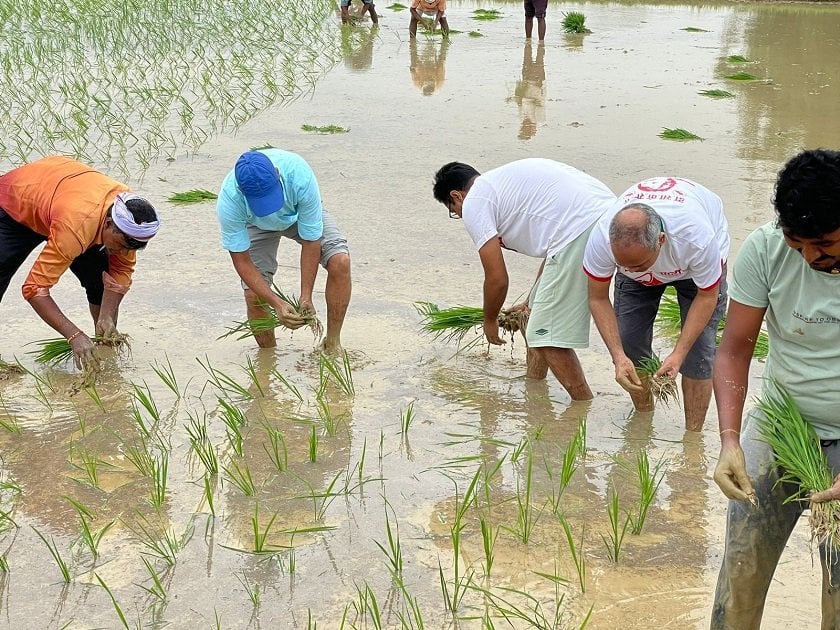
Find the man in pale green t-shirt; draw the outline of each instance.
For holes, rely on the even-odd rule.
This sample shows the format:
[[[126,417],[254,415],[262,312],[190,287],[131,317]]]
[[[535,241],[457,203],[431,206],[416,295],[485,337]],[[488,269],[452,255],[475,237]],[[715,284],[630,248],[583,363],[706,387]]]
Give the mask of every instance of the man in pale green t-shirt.
[[[834,475],[840,472],[840,271],[840,152],[823,150],[806,151],[790,160],[778,175],[774,203],[778,219],[758,229],[747,237],[733,267],[726,327],[714,367],[714,389],[720,424],[721,451],[714,479],[729,500],[725,553],[718,581],[711,621],[712,630],[759,630],[769,583],[793,528],[806,505],[801,502],[784,502],[793,492],[789,484],[778,483],[779,473],[770,447],[758,438],[754,409],[741,427],[752,352],[763,320],[767,324],[769,351],[764,376],[765,387],[774,381],[790,394],[805,419],[814,427]],[[840,555],[821,549],[823,567],[822,628],[840,629]],[[840,498],[840,480],[831,490],[812,495],[811,500],[818,502]]]

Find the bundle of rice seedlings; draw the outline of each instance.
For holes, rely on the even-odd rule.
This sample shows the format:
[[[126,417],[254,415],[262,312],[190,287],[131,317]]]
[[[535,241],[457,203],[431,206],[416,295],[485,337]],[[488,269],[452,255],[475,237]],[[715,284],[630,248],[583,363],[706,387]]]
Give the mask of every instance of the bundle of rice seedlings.
[[[764,414],[758,425],[760,436],[773,450],[775,461],[781,472],[780,481],[792,484],[797,488],[784,502],[807,500],[810,494],[829,489],[833,484],[833,476],[813,427],[803,418],[791,396],[777,383],[773,382],[766,387],[762,397],[757,400],[757,408]],[[825,546],[830,553],[836,553],[840,545],[840,501],[834,500],[824,503],[810,503],[810,522],[812,541]]]
[[[203,189],[193,189],[183,192],[173,193],[168,199],[171,203],[178,204],[186,204],[199,203],[210,200],[214,200],[219,197],[216,193]]]
[[[681,331],[681,320],[678,300],[676,295],[670,287],[663,295],[656,318],[656,324],[659,330],[672,339],[677,339]],[[762,360],[766,359],[769,351],[769,339],[766,331],[760,330],[753,352],[753,357]],[[725,326],[726,320],[725,316],[719,321],[715,344],[719,346],[722,336],[722,332]]]
[[[705,139],[692,132],[681,128],[663,128],[663,131],[658,134],[660,138],[672,140],[686,141],[697,140],[703,141]]]
[[[588,33],[592,32],[585,26],[585,15],[580,12],[564,12],[563,15],[562,25],[565,32],[570,33]]]
[[[644,383],[648,386],[655,400],[669,406],[672,401],[679,404],[679,393],[675,379],[670,376],[654,376],[657,371],[661,368],[662,362],[656,354],[651,356],[643,358],[637,368],[637,372]]]
[[[227,332],[217,339],[233,336],[240,340],[284,326],[277,316],[273,308],[263,305],[269,313],[268,317],[235,322],[233,326],[227,327]],[[305,324],[312,330],[316,343],[322,338],[324,330],[323,325],[313,310],[301,308],[298,298],[293,295],[286,295],[277,285],[273,285],[272,290],[284,301],[291,305],[294,310],[303,317]]]
[[[413,305],[423,319],[421,323],[424,332],[432,335],[434,339],[442,338],[446,342],[455,341],[460,345],[466,335],[472,332],[478,332],[478,336],[468,344],[468,347],[480,341],[483,336],[476,329],[480,328],[484,321],[484,313],[482,307],[458,306],[441,309],[436,304],[429,302],[418,302]],[[512,338],[517,331],[524,331],[527,325],[528,315],[520,311],[506,313],[501,311],[498,317],[499,326],[505,332],[510,333]]]
[[[39,348],[28,353],[35,355],[35,362],[51,365],[56,365],[73,357],[73,351],[71,345],[64,337],[35,341],[28,345],[37,344]],[[97,336],[92,338],[93,342],[98,345],[114,348],[120,350],[130,350],[129,335],[119,334],[106,337]]]

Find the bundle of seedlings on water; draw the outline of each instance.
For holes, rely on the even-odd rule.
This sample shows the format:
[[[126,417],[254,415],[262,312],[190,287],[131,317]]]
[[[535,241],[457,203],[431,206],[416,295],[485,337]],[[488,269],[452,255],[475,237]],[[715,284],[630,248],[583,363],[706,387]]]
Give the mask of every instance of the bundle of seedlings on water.
[[[218,339],[234,336],[239,340],[273,330],[284,325],[277,316],[273,308],[264,303],[262,307],[270,313],[268,317],[235,322],[233,326],[227,328],[228,332],[222,335]],[[272,289],[279,298],[287,303],[299,314],[303,317],[306,326],[311,329],[317,343],[323,335],[323,325],[313,310],[306,308],[301,308],[300,303],[296,296],[284,294],[277,285],[273,285]]]
[[[56,365],[70,359],[73,355],[73,351],[69,342],[64,338],[53,338],[31,342],[29,345],[37,344],[41,348],[29,352],[28,354],[34,354],[36,362],[51,365]],[[91,339],[96,344],[102,346],[110,347],[120,350],[130,350],[129,335],[121,334],[117,334],[105,337],[96,336]]]
[[[564,31],[568,33],[588,33],[592,32],[585,26],[585,15],[580,12],[573,12],[564,12],[562,24]]]
[[[814,429],[802,416],[790,394],[777,383],[772,381],[765,389],[762,397],[757,400],[757,408],[762,414],[758,427],[760,437],[772,448],[775,462],[780,472],[779,483],[789,483],[795,490],[784,502],[807,501],[810,494],[829,489],[833,483],[833,475]],[[822,503],[810,503],[810,523],[812,540],[825,547],[831,556],[840,550],[840,501],[834,500]]]
[[[332,124],[323,126],[319,126],[308,124],[304,124],[300,127],[303,131],[321,134],[338,134],[350,132],[350,128],[347,128]]]
[[[204,189],[193,189],[186,191],[172,194],[167,201],[177,204],[187,204],[198,203],[210,200],[214,200],[218,198],[217,194]]]
[[[703,90],[697,93],[710,98],[719,99],[729,98],[733,98],[736,96],[734,94],[728,91],[719,89],[709,89],[707,90]]]
[[[736,73],[724,76],[726,79],[740,81],[749,81],[758,80],[758,77],[747,72],[742,71]]]
[[[486,9],[480,8],[473,11],[472,19],[479,20],[488,21],[498,19],[502,17],[502,13],[496,9]]]
[[[481,307],[458,306],[442,309],[432,302],[417,302],[414,306],[417,311],[423,318],[421,325],[424,332],[432,335],[434,339],[443,338],[445,342],[455,341],[460,343],[467,334],[482,325],[484,321],[484,313]],[[528,315],[522,311],[513,311],[509,312],[501,311],[498,317],[499,326],[504,331],[511,334],[524,329],[527,325]]]
[[[749,59],[741,55],[731,55],[726,58],[727,63],[751,63]]]
[[[672,402],[679,402],[679,395],[675,377],[665,375],[661,376],[654,376],[663,364],[657,355],[652,356],[641,359],[640,364],[636,369],[643,382],[648,386],[655,401],[668,405]]]
[[[660,138],[672,140],[680,140],[684,141],[697,140],[703,141],[705,139],[687,130],[680,128],[663,128],[663,130],[659,135]]]

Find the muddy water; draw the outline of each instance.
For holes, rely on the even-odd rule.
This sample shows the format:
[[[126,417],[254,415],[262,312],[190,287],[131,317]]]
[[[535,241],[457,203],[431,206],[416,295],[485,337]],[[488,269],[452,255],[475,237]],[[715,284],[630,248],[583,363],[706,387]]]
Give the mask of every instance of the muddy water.
[[[448,15],[455,34],[450,44],[422,37],[413,46],[407,39],[408,14],[379,7],[382,28],[349,41],[344,61],[318,83],[311,97],[265,110],[231,136],[216,136],[197,153],[155,162],[132,183],[160,203],[166,227],[139,262],[136,285],[125,302],[121,328],[132,336],[132,355],[107,358],[111,371],[97,386],[101,406],[83,392],[72,395],[72,369],[36,370],[55,389],[39,401],[34,379],[25,375],[0,383],[5,412],[18,420],[20,433],[2,433],[2,506],[20,527],[4,535],[9,571],[0,582],[0,624],[8,628],[121,627],[113,605],[96,576],[108,585],[132,627],[307,628],[339,628],[343,612],[353,622],[367,585],[382,611],[382,626],[399,627],[406,601],[389,574],[387,526],[401,542],[404,584],[430,628],[452,626],[439,586],[441,570],[453,596],[455,575],[452,534],[465,492],[478,469],[477,493],[461,519],[458,575],[474,577],[458,608],[461,627],[482,627],[480,619],[505,599],[525,610],[529,600],[504,589],[527,591],[551,621],[561,595],[564,623],[579,624],[591,608],[593,628],[702,627],[707,624],[722,542],[726,503],[710,479],[718,448],[713,411],[703,434],[685,433],[675,409],[634,416],[593,328],[592,346],[580,354],[597,398],[589,405],[572,405],[556,382],[525,383],[523,345],[452,357],[453,349],[419,335],[413,301],[480,304],[482,271],[465,232],[430,196],[432,172],[447,160],[460,159],[482,169],[535,154],[566,161],[602,179],[617,191],[646,176],[668,173],[691,177],[715,189],[725,200],[736,250],[748,231],[769,219],[773,177],[783,161],[801,147],[840,147],[840,8],[805,5],[703,5],[591,4],[563,6],[584,11],[592,34],[568,37],[559,32],[560,8],[552,5],[545,49],[523,43],[520,3],[499,3],[503,18],[483,23],[469,18],[478,4],[453,2]],[[215,339],[244,314],[237,280],[219,242],[212,204],[174,207],[163,200],[174,191],[216,187],[242,150],[267,143],[298,151],[314,166],[325,202],[350,238],[354,265],[354,296],[343,335],[353,365],[354,397],[330,385],[324,397],[337,429],[329,436],[315,401],[320,372],[308,333],[283,334],[276,352],[258,352],[250,342]],[[792,538],[768,598],[765,628],[813,626],[819,607],[819,575],[810,562],[804,525]],[[627,534],[617,565],[609,560],[601,535],[608,536],[607,501],[615,487],[623,510],[635,509],[638,493],[630,466],[642,448],[666,471],[641,535]],[[154,454],[169,452],[166,499],[159,511],[150,506],[152,484],[126,458],[145,438],[134,420],[132,386],[146,383],[161,417],[148,441]],[[3,304],[3,355],[35,368],[25,343],[53,335],[17,296],[20,274]],[[248,497],[224,471],[210,481],[215,518],[205,498],[203,465],[190,453],[186,423],[206,416],[208,437],[228,470],[248,467],[256,489]],[[557,477],[562,455],[583,416],[587,419],[586,455],[559,499]],[[115,522],[102,538],[99,559],[75,543],[80,520],[66,496],[95,512],[94,528]],[[143,529],[184,542],[170,568],[141,542]],[[246,416],[239,457],[221,417],[220,396]],[[512,297],[527,291],[538,262],[511,255]],[[56,291],[57,299],[78,322],[85,316],[79,293],[69,278]],[[564,515],[587,564],[582,586],[556,512]],[[297,290],[296,251],[284,247],[278,281],[285,288]],[[282,472],[272,462],[266,425],[283,433],[288,464]],[[736,83],[722,77],[743,68],[723,61],[735,53],[754,61],[745,68],[763,81]],[[663,127],[683,127],[705,138],[704,142],[669,142],[656,137]],[[54,541],[72,576],[68,586],[33,527]],[[241,383],[246,392],[221,391],[196,359]],[[480,519],[498,533],[488,580]],[[182,396],[171,393],[152,369],[170,362]],[[310,135],[300,130],[302,124],[349,126],[346,135]],[[163,602],[141,588],[153,586],[143,556],[159,574],[168,597]],[[255,505],[258,527],[273,554],[253,554]],[[712,87],[730,90],[736,98],[717,101],[696,94]],[[406,436],[400,434],[400,417],[413,401],[416,417]],[[243,582],[261,590],[259,607],[251,604]],[[531,511],[523,507],[530,452]],[[517,514],[531,514],[526,543]],[[309,452],[313,425],[319,440],[314,463]],[[90,484],[90,460],[97,460],[97,488]],[[259,388],[243,370],[250,359]],[[321,276],[315,303],[324,312]],[[276,373],[301,390],[298,399]],[[550,574],[565,578],[557,590]]]

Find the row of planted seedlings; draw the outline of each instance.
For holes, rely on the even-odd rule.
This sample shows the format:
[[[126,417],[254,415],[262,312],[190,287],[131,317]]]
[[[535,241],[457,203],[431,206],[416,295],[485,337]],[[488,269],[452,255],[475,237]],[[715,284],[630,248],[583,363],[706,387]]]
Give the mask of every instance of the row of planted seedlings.
[[[160,621],[165,610],[167,574],[176,564],[178,555],[193,536],[196,524],[206,515],[205,532],[214,532],[219,496],[226,497],[222,546],[249,554],[286,553],[279,561],[291,574],[295,569],[294,546],[308,535],[330,528],[322,523],[328,506],[338,497],[356,492],[371,478],[365,467],[365,450],[354,468],[341,469],[323,488],[323,471],[316,463],[333,456],[343,436],[348,436],[348,413],[337,408],[355,393],[348,356],[336,360],[321,355],[313,402],[307,401],[301,390],[275,368],[271,375],[296,403],[281,412],[268,408],[267,385],[249,358],[243,369],[245,385],[204,359],[197,359],[208,379],[198,396],[188,396],[168,361],[152,369],[174,396],[174,405],[164,414],[148,383],[119,384],[130,388],[129,404],[117,405],[91,381],[71,401],[77,413],[77,427],[62,446],[67,460],[67,474],[58,485],[79,526],[76,534],[57,538],[44,528],[32,527],[33,533],[45,546],[63,583],[98,583],[107,590],[119,619],[126,624],[126,613],[96,567],[109,562],[101,546],[128,533],[141,548],[137,560],[147,578],[141,586],[145,596],[153,598],[144,621]],[[26,493],[6,471],[0,499],[8,499],[0,509],[0,529],[7,533],[7,547],[0,558],[0,571],[5,576],[19,527],[15,517],[16,499]],[[36,401],[50,412],[63,396],[51,370],[28,372],[35,378]],[[185,514],[185,522],[177,526],[170,521],[173,482],[180,485],[176,494],[183,495],[183,480],[202,492],[192,492],[197,505]],[[2,420],[10,449],[25,432],[2,396]],[[258,595],[260,587],[244,578],[243,585],[251,597]],[[209,394],[216,402],[208,412],[202,404]],[[128,478],[131,482],[115,486],[108,480]],[[138,489],[145,499],[137,501]],[[173,481],[173,467],[179,473]]]
[[[0,155],[21,163],[46,152],[70,154],[92,163],[112,163],[117,159],[120,170],[127,174],[138,165],[145,169],[158,156],[196,150],[216,132],[236,129],[272,103],[287,101],[313,89],[317,79],[342,58],[338,29],[330,22],[332,2],[296,0],[287,4],[282,12],[254,12],[243,2],[208,3],[144,2],[129,0],[105,15],[96,7],[80,0],[59,4],[36,0],[22,0],[0,9],[8,33],[0,52],[0,120],[6,132],[0,140]],[[141,36],[136,29],[138,19],[145,25]]]

